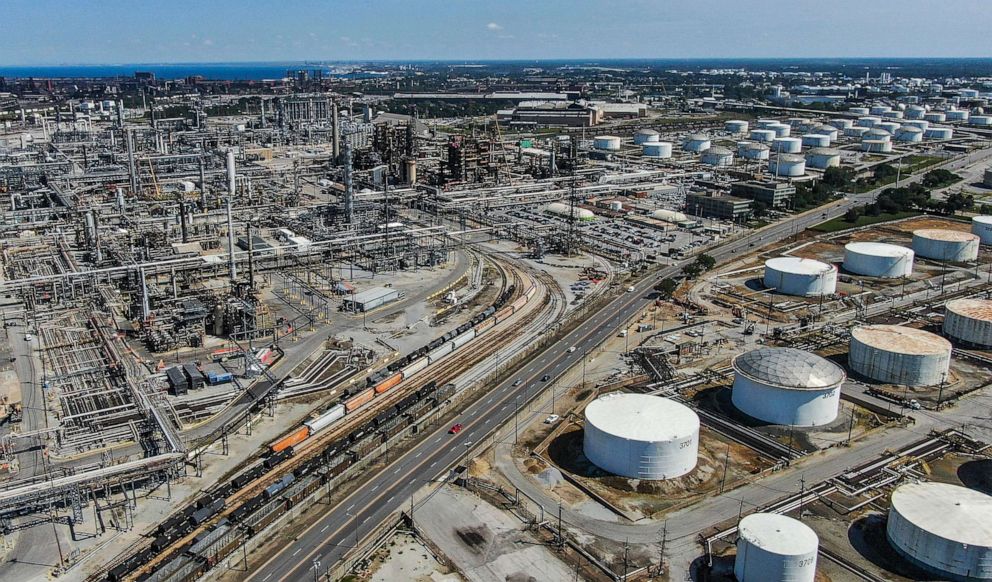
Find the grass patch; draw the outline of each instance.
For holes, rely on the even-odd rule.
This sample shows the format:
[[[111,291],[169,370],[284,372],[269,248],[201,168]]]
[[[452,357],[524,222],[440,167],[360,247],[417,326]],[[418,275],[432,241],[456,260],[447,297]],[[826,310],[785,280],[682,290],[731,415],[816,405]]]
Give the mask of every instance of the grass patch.
[[[809,228],[819,232],[830,233],[853,228],[866,226],[874,224],[917,216],[923,214],[918,211],[905,211],[894,213],[882,213],[877,216],[865,215],[860,216],[856,222],[847,222],[842,216]]]

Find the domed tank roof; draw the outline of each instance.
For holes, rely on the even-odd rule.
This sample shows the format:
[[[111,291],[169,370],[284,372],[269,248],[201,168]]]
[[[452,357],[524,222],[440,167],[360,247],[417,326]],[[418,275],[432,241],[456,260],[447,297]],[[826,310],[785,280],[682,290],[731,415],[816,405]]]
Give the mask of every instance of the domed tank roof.
[[[818,355],[794,348],[776,347],[762,347],[737,356],[733,361],[733,366],[736,371],[760,382],[793,389],[819,389],[834,386],[844,382],[846,375],[842,368],[836,364]]]

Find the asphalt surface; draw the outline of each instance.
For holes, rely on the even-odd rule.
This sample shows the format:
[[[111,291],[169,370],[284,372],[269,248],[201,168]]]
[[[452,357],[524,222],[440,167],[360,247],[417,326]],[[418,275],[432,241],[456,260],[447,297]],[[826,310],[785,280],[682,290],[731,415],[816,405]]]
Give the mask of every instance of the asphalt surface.
[[[652,286],[660,279],[676,275],[691,258],[659,271],[636,284],[633,292],[623,293],[554,344],[532,358],[528,364],[496,386],[487,396],[476,401],[452,422],[464,424],[463,430],[455,435],[447,434],[448,426],[440,427],[379,472],[366,476],[364,485],[334,507],[271,559],[256,569],[249,580],[265,582],[272,580],[308,580],[314,577],[315,563],[319,573],[338,561],[360,539],[394,512],[410,507],[414,493],[458,463],[472,444],[488,437],[495,429],[512,420],[519,407],[541,392],[548,384],[540,379],[547,374],[553,379],[581,361],[583,355],[617,332],[619,323],[625,321],[650,304]],[[769,226],[743,237],[729,241],[709,251],[718,263],[746,253],[748,249],[780,240],[821,222],[841,216],[850,208],[870,203],[884,187],[866,193],[849,195],[845,198]],[[937,166],[953,170],[989,156],[990,150],[983,151]],[[900,181],[900,186],[919,180],[921,176],[915,175]]]

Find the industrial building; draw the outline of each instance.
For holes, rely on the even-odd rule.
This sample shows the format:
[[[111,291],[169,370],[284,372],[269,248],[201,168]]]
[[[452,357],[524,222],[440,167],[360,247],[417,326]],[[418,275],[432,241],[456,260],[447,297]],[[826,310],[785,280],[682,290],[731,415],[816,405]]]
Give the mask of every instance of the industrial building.
[[[398,290],[382,287],[375,287],[348,297],[343,300],[343,310],[355,312],[368,312],[388,303],[395,301],[400,298]]]
[[[686,196],[686,214],[713,218],[717,218],[735,221],[741,221],[750,216],[752,200],[726,195],[716,195],[691,193]]]
[[[912,386],[934,386],[947,382],[953,345],[945,338],[926,331],[899,325],[863,325],[852,329],[848,362],[851,370],[865,377],[884,383]]]
[[[774,182],[748,181],[746,182],[736,182],[731,185],[731,194],[741,198],[748,198],[765,204],[771,208],[778,208],[787,207],[796,191],[796,186],[783,182]],[[766,155],[768,150],[765,148]]]
[[[602,113],[594,107],[576,102],[556,101],[523,101],[516,108],[500,110],[497,114],[499,122],[510,126],[529,127],[591,127],[601,122]]]
[[[816,570],[819,541],[817,534],[808,526],[800,521],[780,514],[764,513],[753,513],[742,518],[738,525],[738,535],[734,565],[734,575],[738,582],[815,582]]]
[[[933,482],[905,483],[893,490],[886,528],[886,537],[894,549],[909,562],[943,579],[962,582],[992,580],[992,497],[984,493],[956,485]]]
[[[762,347],[737,356],[732,361],[735,377],[732,392],[732,400],[735,407],[751,417],[774,424],[798,427],[823,426],[834,421],[838,413],[841,387],[846,377],[842,368],[830,361],[809,352],[791,348]]]
[[[586,457],[598,467],[613,474],[636,479],[663,480],[679,477],[693,470],[697,462],[700,423],[696,414],[690,408],[671,400],[651,395],[614,393],[599,397],[588,405],[585,410],[583,449]]]

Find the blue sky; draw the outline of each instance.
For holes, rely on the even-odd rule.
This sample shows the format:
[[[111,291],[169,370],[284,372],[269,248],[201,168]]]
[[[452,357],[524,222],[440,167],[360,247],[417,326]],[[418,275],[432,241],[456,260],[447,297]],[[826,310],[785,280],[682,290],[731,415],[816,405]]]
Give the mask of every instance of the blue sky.
[[[196,2],[185,0],[3,0],[0,4],[0,65],[162,62],[277,61],[281,60],[612,58],[805,57],[992,57],[992,3],[987,0],[416,0],[203,0]]]

